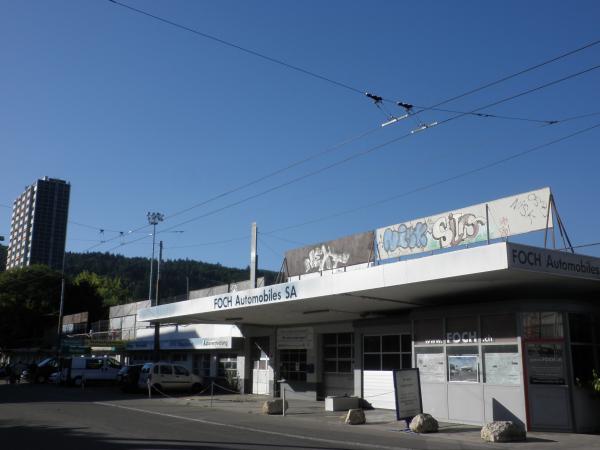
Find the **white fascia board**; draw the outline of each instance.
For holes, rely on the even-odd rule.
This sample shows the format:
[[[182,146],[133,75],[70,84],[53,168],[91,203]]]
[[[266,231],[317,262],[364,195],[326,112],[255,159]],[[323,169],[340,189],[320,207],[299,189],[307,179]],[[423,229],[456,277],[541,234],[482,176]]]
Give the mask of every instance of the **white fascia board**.
[[[439,254],[429,257],[417,258],[383,266],[385,286],[391,286],[429,281],[508,269],[506,243],[501,242],[495,244],[483,245],[471,248]]]
[[[232,316],[237,315],[234,311],[257,305],[303,300],[370,290],[392,286],[430,281],[479,273],[508,269],[506,242],[496,243],[425,257],[402,261],[346,272],[331,273],[276,285],[200,298],[153,307],[138,311],[138,321],[157,321],[181,318],[218,311],[232,310]]]

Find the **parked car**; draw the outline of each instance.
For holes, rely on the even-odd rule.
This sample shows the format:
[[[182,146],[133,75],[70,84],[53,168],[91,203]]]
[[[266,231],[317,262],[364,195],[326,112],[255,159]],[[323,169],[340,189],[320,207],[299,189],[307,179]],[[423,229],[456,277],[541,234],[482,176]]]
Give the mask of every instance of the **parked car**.
[[[138,383],[143,364],[134,364],[122,367],[119,371],[117,375],[117,381],[122,391],[127,392],[133,392],[139,390]]]
[[[60,371],[57,371],[53,373],[48,377],[48,382],[52,384],[60,384],[61,382],[61,375],[62,375]]]
[[[102,356],[86,356],[84,357],[75,357],[65,360],[62,371],[62,379],[69,385],[79,386],[84,382],[93,381],[116,382],[118,373],[121,368],[121,364],[112,357]]]
[[[202,388],[203,381],[201,377],[192,373],[186,368],[180,365],[163,362],[157,363],[147,363],[143,365],[139,379],[138,385],[140,389],[145,389],[149,379],[151,385],[160,391],[167,390],[184,390],[197,391]]]
[[[50,375],[58,370],[58,362],[56,358],[52,357],[43,360],[37,363],[31,365],[26,369],[21,372],[21,381],[25,381],[37,383],[45,383],[48,379]]]

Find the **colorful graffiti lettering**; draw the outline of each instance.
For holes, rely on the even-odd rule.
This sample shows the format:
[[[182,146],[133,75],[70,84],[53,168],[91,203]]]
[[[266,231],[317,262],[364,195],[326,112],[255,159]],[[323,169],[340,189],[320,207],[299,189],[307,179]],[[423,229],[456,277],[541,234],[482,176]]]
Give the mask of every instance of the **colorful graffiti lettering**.
[[[349,253],[334,253],[329,246],[321,245],[320,247],[316,247],[310,250],[308,257],[304,259],[305,270],[306,274],[312,271],[322,271],[337,268],[339,264],[343,265],[347,264],[350,257]]]
[[[470,213],[460,214],[449,213],[447,217],[441,217],[434,222],[431,233],[434,239],[438,240],[440,247],[445,248],[452,247],[460,244],[466,240],[477,236],[479,232],[479,227],[486,224],[485,219]]]
[[[392,252],[399,248],[405,249],[426,248],[428,240],[427,235],[427,224],[423,222],[418,222],[413,226],[407,226],[404,224],[399,225],[398,229],[396,230],[389,228],[385,230],[383,238],[383,246],[386,252]]]

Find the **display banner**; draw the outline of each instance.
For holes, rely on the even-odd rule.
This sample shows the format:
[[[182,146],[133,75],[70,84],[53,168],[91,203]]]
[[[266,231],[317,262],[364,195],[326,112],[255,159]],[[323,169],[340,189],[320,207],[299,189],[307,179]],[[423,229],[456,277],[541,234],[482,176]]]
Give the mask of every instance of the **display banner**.
[[[313,341],[314,331],[312,327],[297,327],[293,328],[277,328],[277,349],[313,349]]]
[[[376,230],[376,241],[379,260],[416,254],[428,251],[450,248],[487,240],[489,227],[489,239],[503,238],[511,236],[545,229],[547,224],[552,228],[552,216],[548,217],[549,209],[550,187],[540,189],[448,212],[381,228]]]
[[[287,276],[294,276],[349,266],[368,262],[372,261],[374,233],[370,231],[349,236],[342,238],[288,251],[285,255],[287,267]]]
[[[422,413],[422,400],[419,375],[419,368],[408,369],[394,370],[393,372],[394,388],[396,404],[396,412],[397,420],[404,420],[409,421],[415,416]]]

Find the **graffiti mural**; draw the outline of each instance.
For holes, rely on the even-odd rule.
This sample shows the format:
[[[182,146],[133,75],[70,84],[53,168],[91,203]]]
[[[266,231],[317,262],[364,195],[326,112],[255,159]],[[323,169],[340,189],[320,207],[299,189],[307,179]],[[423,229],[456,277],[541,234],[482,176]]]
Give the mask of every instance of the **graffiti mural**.
[[[548,209],[550,193],[549,187],[508,197],[408,222],[392,225],[376,230],[376,241],[379,260],[410,255],[432,250],[445,249],[482,241],[488,239],[488,227],[490,239],[503,238],[510,236],[544,229],[548,219],[548,226],[552,228],[552,217],[548,217]],[[489,216],[489,225],[486,221]]]
[[[315,272],[340,268],[352,265],[365,263],[373,260],[373,252],[374,232],[370,231],[371,232],[361,233],[334,240],[311,245],[306,247],[291,250],[285,253],[287,276],[295,276]]]
[[[305,269],[306,273],[313,271],[320,271],[342,267],[346,265],[350,257],[350,253],[337,253],[331,250],[329,246],[323,244],[310,250],[308,256],[304,259]]]

